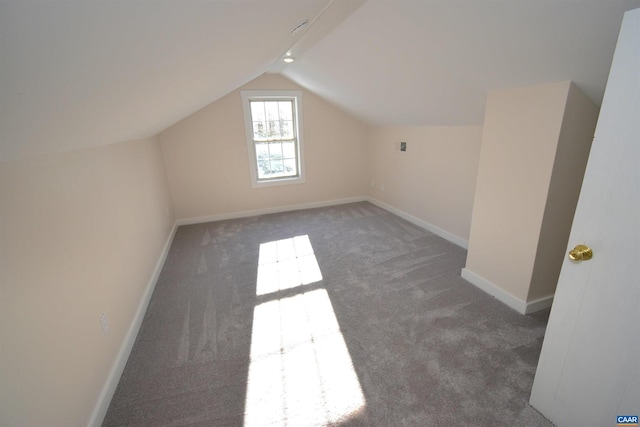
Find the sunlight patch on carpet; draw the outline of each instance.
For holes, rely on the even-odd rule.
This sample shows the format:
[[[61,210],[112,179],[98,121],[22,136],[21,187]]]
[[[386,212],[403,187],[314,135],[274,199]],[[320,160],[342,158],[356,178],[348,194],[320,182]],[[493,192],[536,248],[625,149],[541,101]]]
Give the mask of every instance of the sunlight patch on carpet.
[[[340,329],[327,291],[321,288],[307,292],[302,287],[299,294],[283,298],[270,300],[254,307],[253,325],[244,420],[244,426],[289,425],[323,426],[346,420],[365,409],[365,399],[349,353]],[[257,294],[264,295],[320,281],[322,276],[307,235],[262,244],[260,248]]]
[[[308,235],[304,235],[260,244],[256,292],[258,296],[313,283],[322,280],[322,275],[310,241]]]

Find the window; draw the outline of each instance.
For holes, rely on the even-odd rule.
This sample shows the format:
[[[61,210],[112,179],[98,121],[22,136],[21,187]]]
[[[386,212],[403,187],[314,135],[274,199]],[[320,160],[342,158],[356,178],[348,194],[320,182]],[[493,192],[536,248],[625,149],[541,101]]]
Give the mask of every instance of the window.
[[[253,188],[260,187],[304,182],[302,131],[302,123],[300,111],[302,94],[300,91],[241,91],[248,148],[251,179]]]

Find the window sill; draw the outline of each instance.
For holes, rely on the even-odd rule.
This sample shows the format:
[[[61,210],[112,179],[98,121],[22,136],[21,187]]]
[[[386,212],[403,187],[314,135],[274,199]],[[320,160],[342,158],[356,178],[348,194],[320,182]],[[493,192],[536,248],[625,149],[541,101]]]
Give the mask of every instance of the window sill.
[[[301,184],[305,183],[304,177],[293,177],[289,178],[281,178],[269,180],[257,181],[252,181],[252,188],[260,188],[280,186],[288,185]]]

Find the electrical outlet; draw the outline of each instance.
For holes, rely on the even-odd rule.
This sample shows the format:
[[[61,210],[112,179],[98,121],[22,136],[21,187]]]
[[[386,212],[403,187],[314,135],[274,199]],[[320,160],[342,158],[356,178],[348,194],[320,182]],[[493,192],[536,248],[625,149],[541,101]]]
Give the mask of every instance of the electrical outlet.
[[[400,142],[400,151],[405,152],[407,151],[407,143],[405,142]]]
[[[103,313],[100,318],[100,322],[102,330],[104,336],[107,336],[109,331],[109,322],[106,313]]]

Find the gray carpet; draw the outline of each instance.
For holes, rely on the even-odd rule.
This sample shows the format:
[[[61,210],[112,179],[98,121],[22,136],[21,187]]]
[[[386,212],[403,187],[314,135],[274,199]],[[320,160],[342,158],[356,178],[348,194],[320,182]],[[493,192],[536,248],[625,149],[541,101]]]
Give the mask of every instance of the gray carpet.
[[[524,317],[459,278],[465,262],[466,251],[367,202],[346,205],[179,227],[132,352],[105,419],[103,426],[451,426],[548,426],[552,425],[527,404],[549,312]]]

